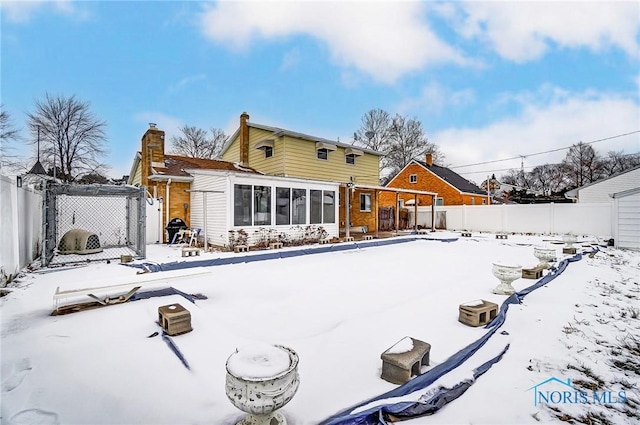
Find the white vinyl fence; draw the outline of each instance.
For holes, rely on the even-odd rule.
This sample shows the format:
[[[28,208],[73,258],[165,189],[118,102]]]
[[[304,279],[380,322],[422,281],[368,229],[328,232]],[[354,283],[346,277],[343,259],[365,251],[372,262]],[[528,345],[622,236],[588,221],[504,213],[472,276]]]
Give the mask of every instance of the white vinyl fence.
[[[14,276],[21,269],[40,256],[42,217],[42,195],[38,192],[31,189],[17,187],[16,177],[0,176],[0,287],[4,287],[10,276]]]
[[[608,203],[536,204],[501,205],[449,206],[436,207],[436,213],[439,217],[444,211],[446,216],[446,229],[491,232],[504,232],[550,234],[586,234],[608,238],[613,237],[614,231],[613,202]],[[431,206],[418,206],[418,225],[425,227],[431,227]],[[413,225],[413,209],[411,207],[409,221]]]

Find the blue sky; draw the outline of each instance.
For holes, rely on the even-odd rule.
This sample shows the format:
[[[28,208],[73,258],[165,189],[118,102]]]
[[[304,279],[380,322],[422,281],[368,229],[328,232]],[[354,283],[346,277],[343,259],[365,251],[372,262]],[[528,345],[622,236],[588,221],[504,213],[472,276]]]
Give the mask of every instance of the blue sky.
[[[1,102],[25,137],[25,113],[46,93],[71,96],[90,102],[93,112],[107,123],[109,176],[118,177],[128,173],[144,132],[153,121],[171,137],[183,125],[223,128],[230,135],[237,127],[240,113],[247,111],[253,121],[349,143],[367,110],[380,108],[421,120],[429,138],[446,156],[446,164],[467,178],[480,183],[492,171],[499,175],[507,169],[561,161],[567,150],[534,156],[538,153],[631,132],[637,133],[592,144],[600,154],[622,149],[626,153],[640,153],[640,17],[639,2],[429,2],[353,1],[246,2],[108,1],[74,2],[63,1],[15,2],[1,2]],[[457,166],[521,156],[525,158],[463,168]]]

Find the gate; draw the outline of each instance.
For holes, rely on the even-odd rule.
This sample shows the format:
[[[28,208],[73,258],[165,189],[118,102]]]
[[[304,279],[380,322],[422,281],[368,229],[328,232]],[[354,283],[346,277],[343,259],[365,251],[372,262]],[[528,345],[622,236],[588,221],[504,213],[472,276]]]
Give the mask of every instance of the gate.
[[[44,194],[42,261],[43,266],[103,260],[120,258],[121,254],[144,258],[146,254],[146,187],[106,185],[86,185],[60,184],[47,181]]]

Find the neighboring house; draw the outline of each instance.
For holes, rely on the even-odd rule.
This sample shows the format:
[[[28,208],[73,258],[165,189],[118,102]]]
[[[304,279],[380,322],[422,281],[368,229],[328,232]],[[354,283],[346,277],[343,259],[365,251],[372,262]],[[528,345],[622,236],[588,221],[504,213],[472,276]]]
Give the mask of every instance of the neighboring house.
[[[586,203],[600,203],[604,202],[608,203],[612,202],[611,194],[640,187],[640,165],[630,169],[614,175],[566,192],[564,197],[571,199],[575,202]]]
[[[343,143],[285,129],[249,122],[249,115],[245,112],[240,117],[239,128],[230,138],[220,154],[223,160],[238,163],[269,175],[320,180],[340,184],[339,209],[340,228],[346,230],[352,227],[374,232],[378,227],[378,205],[377,200],[379,192],[391,190],[379,186],[379,164],[382,153]],[[348,211],[346,207],[347,191],[351,192]],[[436,195],[429,192],[421,192],[425,196]],[[352,226],[346,226],[347,220]]]
[[[433,164],[432,155],[427,153],[424,162],[414,159],[387,183],[386,187],[436,192],[437,196],[435,199],[436,205],[481,205],[490,204],[487,193],[477,186],[448,168]],[[418,205],[432,205],[432,197],[423,195],[414,196],[409,194],[399,194],[398,199],[401,207],[408,203],[414,203],[416,198]],[[395,195],[388,193],[383,193],[380,201],[381,205],[392,206],[396,204]]]
[[[250,237],[249,243],[255,238],[257,231],[264,232],[270,229],[279,234],[299,233],[301,229],[311,226],[316,228],[323,227],[329,237],[338,237],[337,213],[338,209],[336,199],[340,184],[321,181],[269,176],[262,174],[249,167],[227,161],[204,159],[165,154],[165,133],[152,123],[142,138],[142,150],[136,154],[128,183],[133,185],[144,186],[154,198],[163,198],[161,215],[163,229],[173,218],[181,218],[191,229],[200,228],[208,243],[216,245],[227,245],[229,232],[244,230]]]
[[[635,188],[612,194],[614,201],[613,220],[614,226],[614,246],[617,248],[623,248],[635,250],[640,250],[640,187]]]

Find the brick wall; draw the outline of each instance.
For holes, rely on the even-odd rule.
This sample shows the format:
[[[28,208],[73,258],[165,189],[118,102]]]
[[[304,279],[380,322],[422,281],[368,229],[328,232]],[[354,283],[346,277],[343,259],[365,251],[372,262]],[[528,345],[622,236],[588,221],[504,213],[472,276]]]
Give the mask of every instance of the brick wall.
[[[482,205],[482,199],[487,200],[487,196],[464,194],[460,193],[457,189],[445,182],[437,176],[418,164],[410,164],[388,185],[391,187],[424,191],[437,192],[437,197],[442,197],[444,201],[444,205],[472,205],[475,198],[475,205]],[[391,192],[383,192],[380,196],[380,206],[395,206],[396,195]],[[418,205],[431,205],[431,195],[418,195]],[[414,194],[400,194],[399,199],[406,201],[414,199]],[[417,183],[410,183],[410,177],[413,173],[417,176]]]
[[[375,191],[371,189],[354,189],[351,196],[350,221],[353,226],[367,226],[369,232],[375,232],[376,228],[376,219],[375,212],[377,209],[375,202]],[[346,188],[342,187],[340,189],[340,205],[339,212],[340,228],[345,228],[345,204]],[[360,195],[362,193],[371,195],[371,211],[361,211]]]

